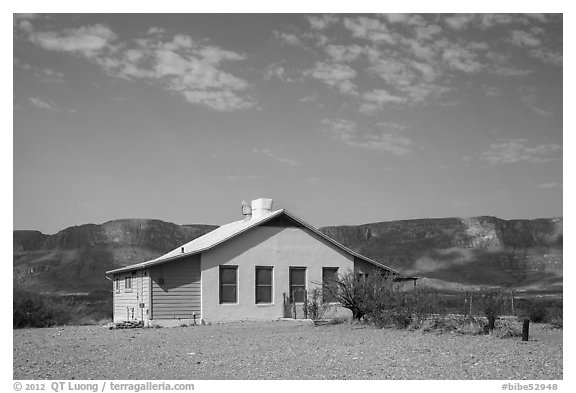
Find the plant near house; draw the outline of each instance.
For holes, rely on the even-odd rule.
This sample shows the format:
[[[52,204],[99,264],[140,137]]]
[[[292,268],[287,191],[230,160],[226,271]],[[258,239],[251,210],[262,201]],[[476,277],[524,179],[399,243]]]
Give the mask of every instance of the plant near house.
[[[322,300],[322,291],[318,288],[314,288],[305,298],[305,303],[303,303],[303,307],[304,315],[308,318],[316,322],[322,319],[327,311],[330,307],[330,305]]]
[[[378,274],[369,275],[362,275],[353,271],[349,271],[341,275],[336,279],[326,281],[321,284],[323,293],[334,299],[344,307],[351,311],[354,320],[359,320],[373,309],[376,298],[383,296],[386,289],[390,284],[390,280]]]

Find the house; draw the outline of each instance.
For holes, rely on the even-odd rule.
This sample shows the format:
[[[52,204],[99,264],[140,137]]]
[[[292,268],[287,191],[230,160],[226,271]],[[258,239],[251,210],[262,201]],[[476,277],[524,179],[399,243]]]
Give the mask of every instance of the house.
[[[397,278],[398,272],[384,265],[350,250],[284,209],[272,211],[272,199],[261,198],[243,206],[244,219],[220,227],[155,259],[105,272],[106,276],[113,281],[114,321],[141,320],[148,324],[170,325],[192,322],[209,322],[251,320],[271,320],[283,317],[285,313],[285,302],[302,303],[305,291],[309,291],[318,286],[322,281],[351,270],[367,274],[374,271]]]

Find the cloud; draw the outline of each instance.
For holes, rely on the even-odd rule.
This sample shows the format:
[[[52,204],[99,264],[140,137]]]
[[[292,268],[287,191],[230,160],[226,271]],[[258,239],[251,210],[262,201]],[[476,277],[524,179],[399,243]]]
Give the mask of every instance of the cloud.
[[[547,64],[558,66],[563,66],[563,53],[544,48],[537,48],[530,51],[529,54],[533,57],[538,59]]]
[[[356,85],[351,81],[356,77],[357,72],[349,66],[345,64],[326,62],[317,62],[313,69],[305,72],[305,75],[310,76],[321,81],[345,94],[350,94],[354,95],[357,94]]]
[[[496,65],[495,65],[489,70],[493,73],[500,76],[507,77],[516,77],[525,76],[530,74],[534,71],[522,69],[508,66]]]
[[[307,19],[310,24],[311,28],[315,30],[323,30],[335,23],[339,20],[336,16],[326,14],[328,15],[312,16],[308,16]]]
[[[47,50],[53,51],[72,52],[77,52],[89,57],[95,56],[100,51],[110,46],[110,43],[117,39],[116,34],[106,26],[99,24],[91,26],[87,26],[74,29],[66,29],[61,32],[45,31],[47,32],[32,32],[29,37],[30,41]]]
[[[291,166],[297,166],[298,162],[290,158],[280,157],[275,154],[271,149],[266,148],[262,149],[255,148],[251,150],[253,151],[253,152],[269,158],[274,160],[280,163]]]
[[[537,187],[541,189],[546,189],[561,188],[562,186],[561,184],[553,182],[549,183],[538,184]]]
[[[542,163],[554,161],[558,160],[557,154],[562,151],[562,146],[557,144],[540,144],[536,146],[528,146],[526,139],[509,139],[511,140],[499,141],[490,143],[489,149],[481,154],[481,159],[485,160],[494,165],[505,164],[509,164],[521,162]]]
[[[275,37],[281,42],[290,45],[300,46],[304,44],[302,42],[300,39],[297,35],[294,34],[275,31],[273,31]]]
[[[452,69],[462,71],[466,73],[475,73],[479,71],[483,68],[483,65],[476,60],[476,54],[465,48],[458,45],[452,45],[445,49],[442,54],[442,58],[447,65]]]
[[[323,129],[323,133],[332,139],[337,140],[349,146],[378,151],[384,153],[389,153],[396,156],[402,156],[412,152],[413,142],[407,136],[401,135],[398,131],[404,130],[404,126],[394,123],[383,122],[379,124],[380,130],[373,131],[369,133],[361,133],[356,122],[344,119],[325,119],[322,121]]]
[[[517,20],[514,14],[482,14],[479,16],[480,22],[480,26],[485,29],[493,27],[499,25],[505,25],[513,23]]]
[[[87,26],[59,31],[32,31],[27,38],[39,47],[49,51],[65,52],[83,56],[103,68],[106,73],[114,77],[130,80],[140,79],[158,85],[167,90],[179,93],[187,102],[203,106],[220,112],[241,110],[256,107],[256,102],[244,92],[251,86],[243,79],[223,70],[222,66],[226,63],[246,60],[245,55],[216,46],[183,34],[178,34],[172,37],[163,37],[164,30],[157,27],[150,27],[145,38],[138,38],[128,42],[119,42],[117,34],[105,25],[97,24],[91,26]]]
[[[362,54],[369,53],[369,49],[356,44],[350,45],[326,45],[325,49],[326,53],[331,57],[334,62],[344,63],[351,62],[358,59]]]
[[[520,97],[520,99],[524,105],[530,109],[531,111],[537,115],[542,116],[553,116],[554,114],[555,113],[550,110],[544,109],[540,107],[536,104],[537,100],[537,96],[534,94],[525,94]]]
[[[362,113],[369,114],[381,109],[388,104],[404,103],[408,100],[406,98],[391,94],[387,91],[383,89],[376,89],[371,91],[363,93],[362,98],[364,102],[360,106],[360,110]]]
[[[295,79],[289,76],[287,71],[285,67],[280,65],[279,63],[275,63],[270,65],[265,69],[263,79],[266,80],[278,79],[284,82],[295,82]]]
[[[425,22],[422,16],[416,14],[396,13],[391,13],[387,14],[383,14],[383,17],[390,23],[395,24],[399,24],[411,26],[424,26]]]
[[[520,47],[537,47],[541,45],[542,41],[529,32],[518,30],[513,30],[511,34],[509,41],[513,44]]]
[[[33,76],[40,79],[42,82],[49,83],[59,83],[64,82],[64,74],[49,68],[45,68],[34,66],[22,61],[17,58],[13,58],[13,63],[14,67],[20,70],[28,72]]]
[[[165,29],[164,28],[154,27],[150,27],[146,34],[151,35],[163,34],[165,33]]]
[[[467,28],[470,24],[472,22],[476,19],[476,15],[472,14],[457,14],[455,15],[448,16],[444,18],[444,22],[451,28],[455,30],[461,30]]]
[[[352,32],[353,37],[365,39],[377,43],[388,43],[392,44],[396,42],[395,38],[383,22],[377,19],[363,16],[354,18],[348,17],[344,19],[344,27]]]
[[[203,91],[187,90],[182,93],[188,102],[196,104],[200,104],[217,111],[230,111],[250,108],[255,104],[231,91],[226,90],[214,91]]]
[[[500,87],[491,85],[484,85],[481,87],[484,92],[485,95],[488,96],[492,97],[496,96],[500,96],[502,95],[502,91]]]
[[[55,107],[54,104],[51,103],[38,97],[32,97],[28,99],[31,104],[35,107],[41,109],[42,109],[59,112],[60,110]]]

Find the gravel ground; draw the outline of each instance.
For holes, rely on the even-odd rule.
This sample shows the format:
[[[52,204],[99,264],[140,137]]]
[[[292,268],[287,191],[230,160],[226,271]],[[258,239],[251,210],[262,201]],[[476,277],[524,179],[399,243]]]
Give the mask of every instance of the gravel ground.
[[[108,330],[101,326],[69,327],[13,330],[14,353],[13,379],[134,379],[191,380],[228,379],[432,379],[440,380],[457,379],[535,380],[562,379],[562,330],[553,330],[544,325],[531,324],[530,340],[522,343],[521,338],[499,338],[492,336],[474,336],[449,333],[427,333],[389,329],[376,329],[369,326],[350,324],[316,326],[290,321],[244,322],[192,327],[147,329]]]

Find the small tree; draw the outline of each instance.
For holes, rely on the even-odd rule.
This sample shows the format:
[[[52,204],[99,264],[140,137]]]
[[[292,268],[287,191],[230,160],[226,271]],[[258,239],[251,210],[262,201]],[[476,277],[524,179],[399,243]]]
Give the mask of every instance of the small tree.
[[[380,298],[380,294],[390,288],[389,279],[377,274],[365,275],[359,274],[353,271],[349,271],[341,275],[339,275],[337,279],[324,281],[322,284],[323,293],[334,299],[344,307],[351,311],[354,320],[359,320],[371,310],[376,299]]]

